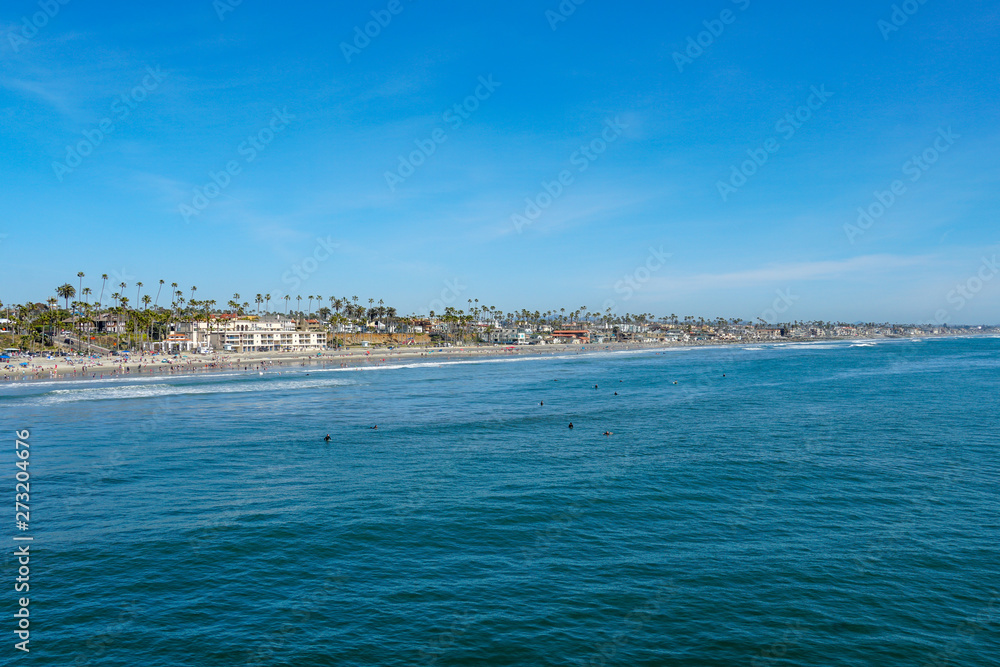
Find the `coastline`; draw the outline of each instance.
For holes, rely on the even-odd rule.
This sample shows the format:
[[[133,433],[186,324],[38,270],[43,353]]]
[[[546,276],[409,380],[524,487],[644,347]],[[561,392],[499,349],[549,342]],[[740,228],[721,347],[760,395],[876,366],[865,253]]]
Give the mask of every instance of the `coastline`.
[[[540,346],[513,346],[418,347],[387,349],[371,349],[359,348],[305,352],[270,352],[218,353],[211,355],[187,354],[175,359],[171,357],[134,355],[126,362],[118,358],[105,357],[95,360],[79,357],[32,358],[27,369],[16,367],[0,371],[0,381],[3,385],[52,380],[69,381],[88,381],[112,379],[186,376],[206,372],[258,373],[310,367],[356,369],[420,362],[431,364],[441,361],[500,358],[518,358],[633,351],[637,352],[686,348],[797,344],[953,338],[966,336],[935,335],[914,337],[892,337],[888,336],[779,339],[755,341],[691,341],[667,343],[610,343],[586,345],[569,344]]]

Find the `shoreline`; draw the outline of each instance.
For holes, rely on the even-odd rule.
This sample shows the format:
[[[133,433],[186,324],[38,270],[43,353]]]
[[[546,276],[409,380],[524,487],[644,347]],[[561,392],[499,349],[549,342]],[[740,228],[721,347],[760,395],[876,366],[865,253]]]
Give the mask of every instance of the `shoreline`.
[[[407,362],[443,360],[538,357],[572,354],[594,354],[602,352],[649,351],[688,348],[823,343],[960,338],[971,337],[967,335],[889,336],[781,339],[754,341],[693,341],[670,343],[613,343],[582,345],[572,344],[541,346],[501,346],[423,347],[387,349],[369,349],[359,348],[306,352],[274,352],[218,353],[210,356],[182,355],[178,360],[168,356],[170,363],[163,363],[164,356],[137,355],[126,363],[114,358],[61,357],[49,359],[32,359],[30,368],[3,369],[0,373],[0,385],[52,381],[89,381],[111,379],[173,377],[192,375],[204,372],[269,373],[277,370],[317,367],[328,368],[357,369],[399,365]]]

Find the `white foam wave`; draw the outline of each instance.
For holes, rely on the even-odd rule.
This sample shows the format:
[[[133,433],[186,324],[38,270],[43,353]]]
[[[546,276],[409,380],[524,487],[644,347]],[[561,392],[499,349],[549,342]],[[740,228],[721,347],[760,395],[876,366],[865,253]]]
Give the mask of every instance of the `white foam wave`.
[[[274,392],[351,385],[355,383],[344,379],[327,378],[314,380],[265,380],[237,383],[213,383],[181,385],[146,384],[109,387],[91,387],[76,389],[59,389],[40,397],[39,404],[50,404],[83,401],[143,399],[170,396],[208,394],[225,394],[259,392]]]
[[[333,371],[374,371],[404,369],[436,367],[459,365],[468,365],[522,362],[559,359],[569,359],[576,358],[576,355],[556,355],[554,356],[531,356],[504,358],[492,358],[461,360],[441,361],[430,359],[425,361],[402,364],[389,364],[378,366],[366,366],[338,369],[326,369]]]

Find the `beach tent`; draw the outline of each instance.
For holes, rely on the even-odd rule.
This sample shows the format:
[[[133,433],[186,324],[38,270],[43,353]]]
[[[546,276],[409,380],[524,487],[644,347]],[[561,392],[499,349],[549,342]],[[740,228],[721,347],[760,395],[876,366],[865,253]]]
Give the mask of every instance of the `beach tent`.
[[[4,355],[0,355],[0,360],[9,360],[11,357],[9,355],[3,354]]]

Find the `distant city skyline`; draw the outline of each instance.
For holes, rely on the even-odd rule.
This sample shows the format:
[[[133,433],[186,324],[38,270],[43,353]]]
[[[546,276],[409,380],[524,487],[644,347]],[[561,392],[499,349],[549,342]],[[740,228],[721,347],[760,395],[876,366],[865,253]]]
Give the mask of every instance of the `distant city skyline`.
[[[303,5],[275,8],[228,0],[200,0],[162,8],[131,3],[17,2],[0,12],[0,206],[0,301],[43,301],[82,270],[91,290],[104,272],[127,284],[173,282],[224,305],[232,293],[353,295],[384,300],[404,313],[425,311],[438,300],[462,309],[470,297],[506,310],[574,308],[754,319],[782,299],[788,320],[992,324],[1000,321],[997,215],[1000,204],[999,6],[979,1],[809,5],[732,0],[630,9],[594,2],[515,2],[497,6],[382,0],[351,6]]]

